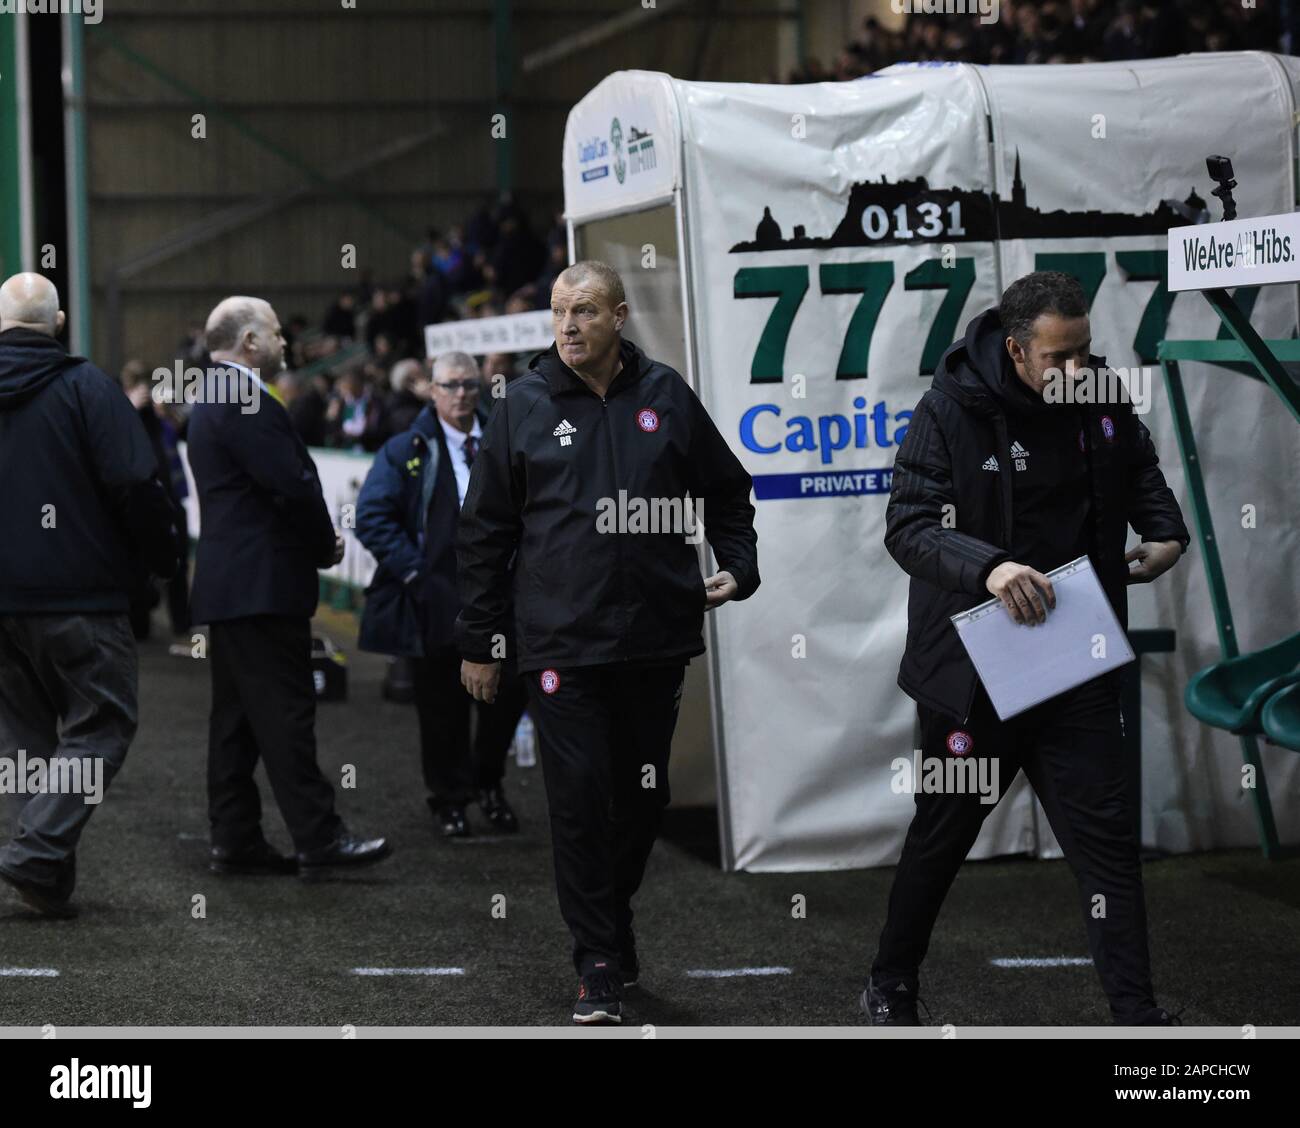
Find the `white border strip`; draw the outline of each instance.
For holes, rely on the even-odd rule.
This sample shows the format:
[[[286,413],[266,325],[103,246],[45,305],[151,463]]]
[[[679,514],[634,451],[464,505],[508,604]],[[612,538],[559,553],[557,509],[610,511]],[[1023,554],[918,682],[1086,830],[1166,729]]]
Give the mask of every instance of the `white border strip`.
[[[464,968],[456,967],[391,968],[369,967],[359,967],[351,969],[351,974],[366,977],[403,976],[462,976],[466,974]]]
[[[687,971],[686,975],[691,978],[729,978],[747,976],[765,976],[788,975],[792,974],[792,968],[778,967],[755,967],[724,969],[696,969]]]

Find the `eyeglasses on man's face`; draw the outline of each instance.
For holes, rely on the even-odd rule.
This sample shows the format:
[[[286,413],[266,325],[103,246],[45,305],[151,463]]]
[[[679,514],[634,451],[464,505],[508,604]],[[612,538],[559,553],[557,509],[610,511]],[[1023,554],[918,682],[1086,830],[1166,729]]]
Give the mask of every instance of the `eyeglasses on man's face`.
[[[435,381],[434,386],[450,394],[454,394],[458,391],[463,391],[467,393],[475,393],[479,391],[480,387],[478,380],[467,380],[463,381]]]

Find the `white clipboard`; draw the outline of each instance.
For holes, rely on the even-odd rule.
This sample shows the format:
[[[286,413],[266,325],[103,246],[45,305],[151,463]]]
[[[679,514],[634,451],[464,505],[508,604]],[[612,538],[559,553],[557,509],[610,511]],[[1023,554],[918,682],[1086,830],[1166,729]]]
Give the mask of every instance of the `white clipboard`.
[[[1050,698],[1133,661],[1136,657],[1087,556],[1083,556],[1046,574],[1056,594],[1057,608],[1048,611],[1046,622],[1032,627],[1015,622],[996,597],[950,618],[1001,720],[1009,719]]]

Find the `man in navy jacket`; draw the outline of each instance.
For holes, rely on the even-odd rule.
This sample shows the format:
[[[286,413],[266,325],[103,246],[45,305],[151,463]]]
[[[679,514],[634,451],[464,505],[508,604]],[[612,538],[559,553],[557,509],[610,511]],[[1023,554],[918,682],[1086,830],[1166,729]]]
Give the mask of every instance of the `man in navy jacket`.
[[[481,384],[475,360],[464,352],[450,352],[436,359],[431,390],[433,403],[422,408],[411,429],[391,438],[377,455],[358,498],[357,536],[380,564],[367,594],[359,641],[360,648],[413,659],[424,777],[430,806],[445,835],[458,838],[470,833],[464,807],[475,792],[487,820],[497,831],[514,832],[519,826],[502,788],[506,754],[525,703],[525,690],[516,676],[507,676],[494,703],[474,702],[461,683],[459,655],[453,629],[461,607],[457,590],[456,547],[459,513],[482,432],[478,411]],[[477,708],[477,733],[471,755],[470,714]]]
[[[284,342],[274,310],[260,298],[234,297],[223,300],[207,319],[206,342],[213,364],[188,426],[189,457],[197,488],[202,523],[192,593],[193,620],[210,625],[209,654],[214,692],[209,735],[209,811],[212,839],[211,868],[225,873],[282,873],[375,862],[391,852],[385,838],[367,840],[349,833],[334,808],[333,790],[317,765],[314,731],[315,697],[310,661],[310,620],[318,603],[318,570],[342,559],[342,544],[326,508],[314,463],[267,384],[282,367]],[[260,756],[297,851],[297,859],[282,857],[264,839],[260,823],[260,800],[252,773]]]
[[[0,875],[31,907],[48,916],[74,916],[75,851],[85,825],[124,760],[137,725],[137,654],[128,614],[130,593],[150,576],[170,578],[179,563],[174,510],[155,472],[155,455],[137,414],[116,383],[85,359],[68,355],[56,338],[66,322],[53,284],[37,274],[18,274],[0,286],[0,475],[6,493],[0,511],[0,754],[15,771],[3,789],[13,791],[21,802],[14,836],[0,851]]]

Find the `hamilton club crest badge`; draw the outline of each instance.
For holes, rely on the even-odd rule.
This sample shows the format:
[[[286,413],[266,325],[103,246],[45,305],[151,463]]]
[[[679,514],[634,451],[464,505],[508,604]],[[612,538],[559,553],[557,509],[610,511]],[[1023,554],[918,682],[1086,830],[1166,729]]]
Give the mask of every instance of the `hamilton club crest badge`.
[[[541,672],[539,679],[540,687],[545,694],[554,694],[558,689],[560,685],[560,678],[558,672],[553,669],[546,669]]]
[[[973,746],[973,738],[969,733],[961,730],[954,730],[948,734],[946,742],[948,750],[954,755],[963,756],[967,754]]]
[[[643,408],[637,414],[637,423],[640,429],[644,432],[650,433],[655,432],[659,428],[660,422],[658,415],[653,409],[647,408]]]

